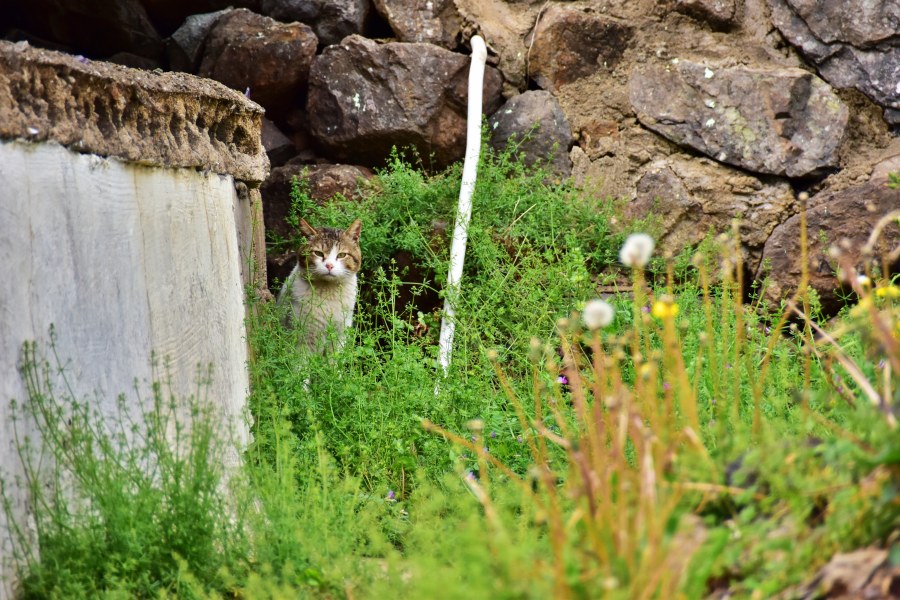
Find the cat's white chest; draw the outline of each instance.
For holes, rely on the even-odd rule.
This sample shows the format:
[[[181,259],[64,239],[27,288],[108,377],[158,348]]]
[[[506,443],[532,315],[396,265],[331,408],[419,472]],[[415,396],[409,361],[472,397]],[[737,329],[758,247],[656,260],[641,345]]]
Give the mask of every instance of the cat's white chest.
[[[343,278],[333,283],[327,282],[311,282],[306,279],[304,271],[297,265],[288,279],[279,297],[279,305],[286,301],[285,295],[289,294],[292,315],[302,332],[300,341],[311,351],[323,351],[331,347],[340,348],[343,344],[347,329],[351,327],[357,292],[357,278],[355,274]]]

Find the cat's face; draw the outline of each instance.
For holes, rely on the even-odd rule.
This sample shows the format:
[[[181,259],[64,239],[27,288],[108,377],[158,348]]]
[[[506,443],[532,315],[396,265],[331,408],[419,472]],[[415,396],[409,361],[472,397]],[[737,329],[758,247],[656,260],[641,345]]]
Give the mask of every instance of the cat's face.
[[[300,229],[307,239],[306,244],[300,249],[299,256],[300,263],[305,266],[310,279],[326,282],[328,281],[339,282],[349,279],[358,272],[361,262],[359,239],[361,228],[361,222],[358,218],[345,230],[324,227],[314,228],[300,218]]]

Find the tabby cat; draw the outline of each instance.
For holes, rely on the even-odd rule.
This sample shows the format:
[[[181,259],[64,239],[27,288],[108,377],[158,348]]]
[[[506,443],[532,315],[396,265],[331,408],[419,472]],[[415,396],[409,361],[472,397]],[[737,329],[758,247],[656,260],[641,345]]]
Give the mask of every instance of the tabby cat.
[[[357,275],[361,262],[361,253],[359,245],[361,222],[358,218],[345,230],[324,227],[314,228],[300,218],[300,228],[307,241],[299,248],[297,264],[283,286],[278,298],[279,306],[290,302],[292,324],[298,327],[302,334],[297,344],[315,353],[331,353],[343,347],[347,328],[351,328],[357,292]]]

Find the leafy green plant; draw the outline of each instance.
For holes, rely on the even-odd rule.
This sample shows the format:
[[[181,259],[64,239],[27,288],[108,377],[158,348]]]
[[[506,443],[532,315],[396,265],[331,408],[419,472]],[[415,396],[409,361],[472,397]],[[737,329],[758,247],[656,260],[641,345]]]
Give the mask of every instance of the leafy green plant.
[[[16,437],[24,469],[24,480],[17,482],[27,491],[34,510],[34,535],[17,527],[13,540],[22,569],[21,586],[23,598],[66,598],[93,597],[111,591],[131,597],[157,597],[163,594],[182,594],[178,573],[187,570],[211,589],[222,585],[222,573],[242,569],[247,547],[235,508],[227,504],[222,493],[222,443],[204,397],[180,401],[169,395],[162,384],[154,384],[147,399],[136,398],[144,406],[136,411],[122,395],[117,399],[117,418],[104,417],[88,399],[73,398],[66,374],[51,342],[52,358],[45,357],[34,342],[23,347],[23,376],[29,396],[24,403],[14,407],[17,437],[26,423],[33,425],[39,439]],[[10,518],[9,498],[4,492],[4,506]]]

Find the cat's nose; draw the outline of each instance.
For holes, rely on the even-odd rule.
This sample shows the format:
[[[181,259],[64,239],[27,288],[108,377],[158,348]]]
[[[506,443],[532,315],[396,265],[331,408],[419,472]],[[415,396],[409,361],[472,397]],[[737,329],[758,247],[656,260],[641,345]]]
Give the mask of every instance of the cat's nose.
[[[323,265],[329,270],[327,271],[331,271],[334,267],[333,263],[329,262],[327,262]]]

